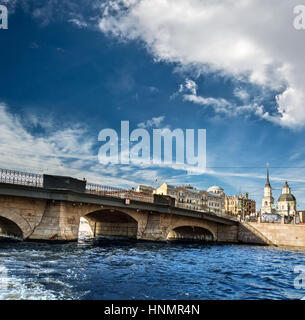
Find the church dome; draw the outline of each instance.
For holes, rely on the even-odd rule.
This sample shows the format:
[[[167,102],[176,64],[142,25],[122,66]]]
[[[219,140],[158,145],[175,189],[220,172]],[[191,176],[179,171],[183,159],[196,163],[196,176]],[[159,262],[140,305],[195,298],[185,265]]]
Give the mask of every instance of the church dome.
[[[220,187],[218,186],[214,186],[210,187],[206,190],[211,193],[215,193],[220,194],[218,193],[223,193],[224,190]]]
[[[285,201],[296,201],[295,197],[293,196],[295,195],[289,194],[283,194],[278,198],[278,202]]]

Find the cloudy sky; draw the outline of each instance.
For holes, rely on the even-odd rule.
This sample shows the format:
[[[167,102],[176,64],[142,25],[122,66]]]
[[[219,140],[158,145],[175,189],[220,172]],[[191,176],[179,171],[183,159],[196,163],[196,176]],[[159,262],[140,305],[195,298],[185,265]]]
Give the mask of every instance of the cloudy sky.
[[[1,49],[0,54],[0,167],[35,172],[71,175],[94,182],[123,187],[142,183],[157,185],[165,181],[174,184],[188,183],[203,189],[215,184],[222,186],[227,194],[247,192],[260,203],[265,182],[265,165],[270,162],[271,181],[276,199],[285,180],[289,182],[301,208],[305,209],[305,58],[305,30],[296,30],[293,23],[295,17],[294,6],[302,4],[302,0],[81,0],[0,0],[9,10],[8,30],[0,30]],[[97,153],[102,144],[97,140],[100,129],[111,128],[120,132],[120,120],[130,120],[130,129],[145,128],[151,132],[155,128],[207,129],[207,171],[191,176],[179,168],[167,166],[106,165],[98,162]]]

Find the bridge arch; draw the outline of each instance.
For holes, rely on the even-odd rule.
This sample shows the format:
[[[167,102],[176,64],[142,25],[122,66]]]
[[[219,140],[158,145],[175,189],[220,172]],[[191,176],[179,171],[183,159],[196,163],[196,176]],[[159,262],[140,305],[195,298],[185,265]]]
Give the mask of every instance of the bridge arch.
[[[9,235],[24,239],[28,237],[32,232],[32,228],[28,222],[20,215],[10,210],[8,211],[1,209],[0,216],[0,233]]]
[[[204,237],[208,241],[212,240],[213,241],[217,241],[217,224],[213,222],[204,220],[195,219],[191,219],[184,217],[174,217],[169,220],[168,218],[164,220],[163,225],[167,225],[164,231],[164,237],[168,240],[172,238],[179,237],[179,233],[182,237],[184,233],[186,239],[188,234],[188,236],[193,235],[197,237],[199,241],[202,233],[202,241]]]
[[[169,231],[168,235],[167,236],[167,240],[185,240],[190,241],[188,240],[197,241],[214,241],[215,239],[213,233],[209,230],[205,228],[201,227],[191,226],[179,226]]]
[[[137,214],[132,212],[128,210],[114,209],[100,209],[95,211],[89,212],[82,216],[82,218],[87,219],[90,229],[91,236],[119,237],[126,238],[132,238],[136,239],[138,234],[138,227],[139,221]]]

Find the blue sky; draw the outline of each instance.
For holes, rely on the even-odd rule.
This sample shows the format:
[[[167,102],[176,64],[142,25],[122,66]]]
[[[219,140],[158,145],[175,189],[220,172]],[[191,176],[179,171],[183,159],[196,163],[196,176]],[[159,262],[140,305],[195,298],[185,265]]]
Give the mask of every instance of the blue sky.
[[[95,182],[120,186],[135,186],[141,183],[157,185],[165,181],[175,184],[189,183],[203,189],[213,185],[221,185],[227,194],[246,192],[260,204],[265,182],[266,161],[270,163],[271,178],[275,199],[279,196],[280,189],[287,179],[301,208],[305,208],[305,161],[304,128],[305,124],[303,58],[305,32],[293,30],[293,2],[273,0],[268,4],[260,0],[243,4],[239,1],[223,0],[216,4],[210,1],[188,0],[168,0],[74,1],[70,0],[20,1],[0,1],[9,7],[9,30],[0,30],[1,47],[0,58],[0,133],[1,167],[29,171],[72,175]],[[120,120],[129,120],[132,130],[144,125],[150,132],[155,127],[207,129],[207,173],[191,176],[184,171],[166,167],[153,167],[118,165],[103,165],[97,162],[98,149],[102,145],[97,140],[99,130],[106,128],[120,129]],[[276,4],[277,17],[268,16]],[[230,21],[225,13],[231,9]]]

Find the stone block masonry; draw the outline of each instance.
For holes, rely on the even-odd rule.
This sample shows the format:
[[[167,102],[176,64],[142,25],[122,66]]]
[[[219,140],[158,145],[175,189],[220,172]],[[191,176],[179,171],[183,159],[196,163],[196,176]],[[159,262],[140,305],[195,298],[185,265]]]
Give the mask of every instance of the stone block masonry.
[[[264,244],[281,246],[305,247],[305,225],[274,224],[272,223],[242,223],[239,229],[238,240],[243,243]]]

